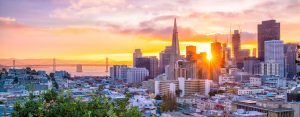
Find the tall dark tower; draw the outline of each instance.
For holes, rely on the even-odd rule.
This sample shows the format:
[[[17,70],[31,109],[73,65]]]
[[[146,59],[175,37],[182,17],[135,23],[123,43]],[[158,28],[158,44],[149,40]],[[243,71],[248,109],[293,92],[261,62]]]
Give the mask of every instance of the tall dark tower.
[[[280,23],[278,23],[274,20],[269,20],[265,21],[262,21],[262,24],[258,24],[258,58],[263,61],[264,59],[264,52],[265,54],[264,45],[265,47],[264,43],[265,41],[274,40],[280,40]]]
[[[174,20],[173,34],[172,37],[172,44],[171,48],[172,48],[170,56],[170,61],[168,69],[167,78],[169,80],[176,80],[175,75],[175,67],[176,61],[180,59],[180,53],[179,46],[178,35],[177,28],[176,17]]]
[[[239,52],[240,54],[241,46],[241,42],[240,38],[241,39],[240,35],[239,30],[234,30],[234,34],[232,34],[232,45],[234,60],[237,65],[238,63],[243,62],[239,59],[241,58]]]

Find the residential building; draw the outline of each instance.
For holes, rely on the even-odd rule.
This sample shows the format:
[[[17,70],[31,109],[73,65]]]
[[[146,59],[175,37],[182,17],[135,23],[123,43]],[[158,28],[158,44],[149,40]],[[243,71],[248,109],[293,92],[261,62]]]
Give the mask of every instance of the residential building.
[[[167,80],[155,81],[155,95],[165,95],[169,93],[175,93],[176,90],[180,90],[181,92],[180,96],[190,96],[195,94],[202,95],[208,95],[208,94],[210,90],[210,83],[213,81],[209,80],[195,79],[187,80],[184,78],[178,78],[178,80]]]
[[[262,81],[260,77],[250,77],[250,85],[253,86],[261,86],[262,85]]]

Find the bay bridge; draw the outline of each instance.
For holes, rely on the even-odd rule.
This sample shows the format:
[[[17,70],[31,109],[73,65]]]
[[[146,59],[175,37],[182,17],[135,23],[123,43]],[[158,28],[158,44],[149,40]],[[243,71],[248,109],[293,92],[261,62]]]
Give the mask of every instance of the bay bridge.
[[[52,63],[49,62],[51,61],[47,61],[41,62],[37,64],[28,64],[27,62],[25,63],[20,62],[14,59],[10,60],[12,61],[3,62],[0,64],[0,68],[17,68],[34,67],[53,67],[53,71],[56,71],[56,67],[63,66],[73,66],[75,67],[79,65],[82,66],[105,66],[106,68],[105,72],[108,72],[108,67],[110,66],[108,62],[109,59],[106,56],[105,60],[98,60],[101,61],[105,61],[105,63],[93,64],[95,63],[83,63],[85,64],[79,63],[69,63],[71,62],[65,63],[67,62],[63,63],[57,63],[57,61],[54,57],[52,60]],[[112,59],[109,60],[114,62],[114,60],[110,60]],[[22,61],[21,59],[20,61]]]

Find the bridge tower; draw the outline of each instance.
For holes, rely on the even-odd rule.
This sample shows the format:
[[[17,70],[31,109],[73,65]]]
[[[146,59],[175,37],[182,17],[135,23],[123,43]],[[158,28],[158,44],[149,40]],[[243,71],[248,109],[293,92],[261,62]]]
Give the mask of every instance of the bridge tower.
[[[55,73],[56,69],[56,60],[57,59],[53,58],[53,73]]]
[[[12,63],[13,61],[13,69],[15,69],[15,59],[13,59]]]

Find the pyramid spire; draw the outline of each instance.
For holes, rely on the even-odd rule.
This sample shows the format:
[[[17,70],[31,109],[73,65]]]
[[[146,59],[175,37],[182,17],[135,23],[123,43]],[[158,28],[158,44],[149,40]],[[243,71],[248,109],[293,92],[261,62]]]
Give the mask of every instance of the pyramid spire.
[[[175,56],[180,56],[179,45],[178,37],[177,26],[176,17],[174,20],[173,34],[172,39],[172,45]]]

